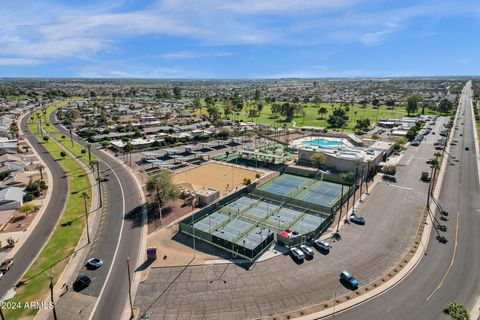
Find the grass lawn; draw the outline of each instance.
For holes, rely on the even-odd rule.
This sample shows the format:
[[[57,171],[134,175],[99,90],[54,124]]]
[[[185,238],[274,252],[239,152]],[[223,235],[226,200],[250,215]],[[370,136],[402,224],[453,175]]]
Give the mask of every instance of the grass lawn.
[[[344,130],[353,131],[356,120],[368,118],[373,122],[383,118],[396,118],[408,115],[404,106],[398,106],[393,108],[385,106],[374,107],[370,105],[365,107],[360,105],[349,106],[348,115],[349,119]],[[293,127],[293,122],[299,127],[305,126],[328,127],[327,119],[332,113],[334,108],[339,108],[341,104],[313,103],[301,103],[304,107],[305,116],[294,117],[292,122],[286,123],[287,127]],[[253,119],[255,123],[274,124],[275,121],[277,126],[283,126],[285,118],[279,115],[276,119],[272,116],[271,109],[271,103],[264,103],[263,109],[259,116]],[[235,120],[251,121],[252,119],[248,117],[248,113],[249,107],[245,104],[239,115],[234,117]],[[441,114],[433,110],[425,109],[425,115],[453,115],[455,110],[448,114]],[[318,114],[319,107],[326,107],[327,113],[323,115]],[[217,102],[216,106],[223,116],[223,110],[222,103]],[[203,106],[201,113],[207,115],[207,108]],[[417,113],[422,112],[419,109]],[[251,102],[253,107],[254,102]]]
[[[43,142],[43,145],[50,154],[57,160],[67,173],[68,177],[68,195],[65,209],[59,223],[55,228],[51,237],[44,247],[35,261],[22,279],[26,283],[17,289],[17,294],[10,300],[21,303],[38,301],[42,303],[48,295],[49,291],[48,287],[49,283],[48,275],[52,274],[55,283],[63,271],[83,232],[85,224],[83,199],[80,196],[82,192],[87,192],[91,197],[91,186],[87,175],[79,164],[74,159],[69,156],[62,158],[59,156],[62,149],[60,145],[52,139],[47,142]],[[17,309],[3,310],[7,319],[33,318],[38,311],[35,309],[21,309]],[[31,132],[35,134],[38,140],[43,141],[35,123],[31,122],[28,125]],[[46,131],[48,126],[42,124]]]

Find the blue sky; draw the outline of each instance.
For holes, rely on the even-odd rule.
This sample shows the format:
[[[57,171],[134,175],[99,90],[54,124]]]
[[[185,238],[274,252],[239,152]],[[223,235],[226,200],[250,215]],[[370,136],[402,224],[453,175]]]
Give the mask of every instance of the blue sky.
[[[402,0],[179,0],[86,0],[82,1],[56,0],[17,0],[2,3],[2,18],[0,22],[0,77],[59,77],[158,78],[243,78],[387,76],[480,75],[480,1],[476,0]]]

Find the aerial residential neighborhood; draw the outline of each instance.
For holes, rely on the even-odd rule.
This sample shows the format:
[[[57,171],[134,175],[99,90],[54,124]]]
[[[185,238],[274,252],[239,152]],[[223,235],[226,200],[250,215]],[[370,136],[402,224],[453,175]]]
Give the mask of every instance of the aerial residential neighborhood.
[[[352,1],[338,2],[306,1],[91,1],[75,4],[61,0],[5,3],[5,21],[0,23],[0,283],[0,319],[119,319],[366,319],[480,319],[480,155],[480,69],[477,46],[471,35],[479,28],[479,5],[473,1],[399,3]]]

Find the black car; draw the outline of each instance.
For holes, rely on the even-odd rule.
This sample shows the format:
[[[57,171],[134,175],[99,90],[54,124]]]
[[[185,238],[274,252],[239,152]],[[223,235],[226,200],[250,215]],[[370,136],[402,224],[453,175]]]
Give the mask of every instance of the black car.
[[[355,222],[353,223],[364,225],[365,223],[365,218],[361,216],[356,214],[352,214],[350,218],[350,221]]]
[[[80,291],[84,289],[90,285],[91,281],[91,280],[88,276],[84,275],[79,275],[73,284],[73,289],[76,291]]]

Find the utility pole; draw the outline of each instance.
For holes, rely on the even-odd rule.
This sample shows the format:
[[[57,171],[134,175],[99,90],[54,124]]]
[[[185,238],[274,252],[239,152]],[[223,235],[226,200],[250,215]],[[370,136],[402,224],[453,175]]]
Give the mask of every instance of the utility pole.
[[[127,266],[128,284],[128,292],[129,298],[130,310],[131,314],[130,315],[130,319],[133,319],[134,317],[133,305],[131,293],[131,285],[130,266],[130,259],[128,256],[126,260]]]
[[[52,309],[54,320],[58,320],[57,319],[56,309],[54,301],[54,296],[53,287],[54,289],[53,282],[53,275],[51,275],[49,276],[50,282],[49,286],[50,290],[50,294],[51,302],[53,307]],[[3,316],[2,314],[2,318],[3,320]]]

